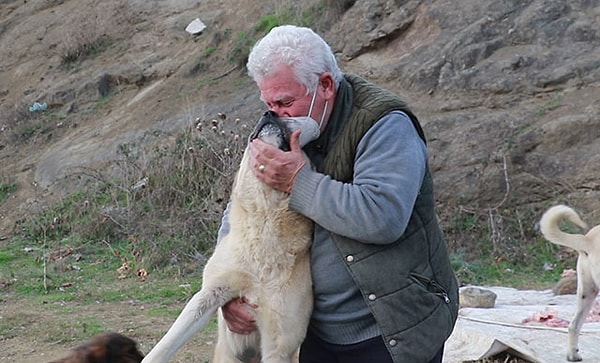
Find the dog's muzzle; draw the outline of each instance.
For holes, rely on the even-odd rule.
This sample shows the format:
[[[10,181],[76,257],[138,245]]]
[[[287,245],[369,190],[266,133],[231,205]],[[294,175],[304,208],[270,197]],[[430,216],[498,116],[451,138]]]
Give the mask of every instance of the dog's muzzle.
[[[286,128],[275,113],[271,111],[267,111],[259,120],[249,138],[249,142],[257,138],[262,140],[284,151],[290,151],[289,138],[289,133]]]

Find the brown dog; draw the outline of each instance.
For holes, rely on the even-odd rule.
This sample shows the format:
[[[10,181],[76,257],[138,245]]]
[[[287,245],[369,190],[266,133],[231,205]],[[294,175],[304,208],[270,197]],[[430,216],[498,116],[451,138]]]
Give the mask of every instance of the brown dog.
[[[115,333],[107,333],[96,336],[88,343],[80,346],[73,350],[71,354],[64,358],[50,362],[48,363],[140,363],[144,357],[137,349],[136,342],[129,338],[121,334]]]
[[[579,252],[577,264],[577,311],[568,328],[568,342],[567,361],[581,361],[583,357],[579,354],[578,339],[582,326],[599,292],[600,280],[600,225],[593,227],[586,235],[568,233],[561,231],[559,225],[562,220],[568,220],[582,228],[587,229],[586,225],[572,208],[562,205],[551,207],[541,218],[540,225],[541,231],[545,238],[553,243],[572,248]]]

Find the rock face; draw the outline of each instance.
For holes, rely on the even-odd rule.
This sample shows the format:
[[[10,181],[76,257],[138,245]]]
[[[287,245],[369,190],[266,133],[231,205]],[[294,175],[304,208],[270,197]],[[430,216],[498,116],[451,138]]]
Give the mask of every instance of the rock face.
[[[600,7],[594,1],[403,1],[401,7],[391,1],[357,2],[333,28],[330,34],[335,49],[356,69],[406,96],[420,114],[430,141],[431,159],[441,201],[491,209],[503,200],[509,180],[511,198],[518,204],[534,203],[554,198],[560,185],[566,187],[560,193],[599,191],[597,177],[600,166],[596,150],[600,150],[600,112],[596,105],[600,73],[599,20]],[[588,209],[596,209],[594,204],[587,204]]]
[[[407,100],[424,125],[441,214],[453,214],[456,210],[499,211],[529,206],[535,211],[522,224],[533,229],[536,209],[558,201],[569,202],[587,215],[600,210],[600,108],[596,105],[600,97],[600,3],[588,0],[358,0],[329,3],[331,26],[320,31],[336,52],[344,70],[360,75],[398,93]],[[0,2],[0,127],[4,130],[0,135],[0,174],[14,176],[22,187],[13,200],[2,206],[2,227],[7,231],[15,220],[7,211],[22,213],[20,201],[64,193],[74,186],[60,182],[77,167],[102,167],[119,157],[117,151],[122,144],[153,144],[150,134],[175,131],[199,117],[210,118],[222,111],[232,119],[254,120],[263,110],[253,83],[231,59],[240,44],[239,34],[253,28],[263,15],[273,11],[275,2],[213,1],[111,1],[99,5],[92,1],[56,1]],[[47,103],[58,119],[41,148],[29,142],[18,144],[8,130],[16,128],[15,111],[38,101]],[[70,41],[79,42],[93,34],[103,35],[94,39],[102,51],[80,59],[72,68],[63,65]],[[208,26],[200,35],[192,36],[184,31],[187,24],[198,17]]]

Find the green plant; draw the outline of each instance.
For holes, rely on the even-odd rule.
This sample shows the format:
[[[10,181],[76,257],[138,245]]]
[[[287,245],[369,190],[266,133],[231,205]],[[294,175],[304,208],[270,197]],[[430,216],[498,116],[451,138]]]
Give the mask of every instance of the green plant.
[[[282,18],[280,14],[267,14],[259,19],[258,23],[255,27],[255,31],[267,33],[273,28],[281,25],[286,23],[285,18]]]
[[[328,20],[325,14],[326,14],[328,10],[335,11],[335,7],[331,8],[324,0],[320,2],[312,5],[307,8],[302,10],[300,19],[298,25],[310,27],[318,31],[325,30],[328,26]]]
[[[548,288],[559,279],[563,269],[574,268],[576,261],[576,254],[566,254],[564,249],[546,241],[535,228],[535,220],[540,217],[538,208],[531,206],[523,206],[519,208],[510,208],[479,210],[475,209],[471,210],[461,206],[450,213],[441,217],[441,222],[451,253],[452,266],[462,284],[499,284],[524,288]]]
[[[317,30],[323,29],[326,22],[323,15],[328,5],[323,1],[303,9],[301,4],[295,4],[287,6],[282,6],[277,12],[266,14],[260,18],[255,26],[249,31],[240,31],[237,35],[234,45],[227,56],[229,61],[236,64],[240,67],[245,66],[250,50],[256,41],[256,39],[261,37],[275,27],[286,24],[313,27]],[[226,29],[223,35],[227,36],[231,33],[231,29]]]
[[[112,176],[108,177],[97,171],[83,168],[68,176],[87,185],[76,193],[64,197],[22,223],[19,238],[41,251],[37,254],[38,272],[44,263],[52,267],[65,261],[48,258],[48,253],[67,249],[83,256],[104,256],[98,267],[114,270],[124,263],[128,263],[131,269],[170,269],[170,273],[185,274],[191,270],[180,267],[188,263],[191,269],[204,262],[213,248],[223,209],[244,147],[248,130],[240,126],[239,132],[224,129],[224,124],[216,120],[200,121],[177,134],[149,133],[146,137],[171,140],[160,144],[160,148],[144,150],[141,143],[121,144],[118,149],[120,156],[111,170]],[[51,290],[66,282],[47,272],[41,290]],[[39,279],[33,285],[21,284],[19,288],[29,291],[40,289]]]
[[[18,190],[18,186],[16,183],[9,180],[5,177],[0,177],[0,204],[10,196],[10,195]]]
[[[7,140],[10,144],[15,145],[21,144],[35,139],[39,136],[46,134],[47,136],[54,129],[55,125],[52,121],[57,117],[49,110],[43,111],[29,112],[29,104],[19,104],[7,109],[5,117],[8,122],[7,133]]]
[[[13,256],[11,254],[4,252],[0,252],[0,263],[8,263],[11,259],[12,261]]]
[[[95,111],[106,108],[108,104],[109,104],[113,97],[113,95],[112,94],[108,94],[101,97],[95,102],[93,108],[91,108]]]
[[[236,36],[235,43],[233,47],[230,51],[228,55],[228,60],[232,63],[234,63],[241,67],[245,66],[245,64],[248,58],[251,47],[255,44],[255,39],[251,37],[248,33],[244,31],[240,31]]]
[[[288,6],[284,6],[274,13],[270,13],[265,15],[260,18],[254,28],[254,31],[259,34],[263,33],[267,33],[274,27],[287,24],[310,27],[315,28],[316,31],[321,30],[324,24],[321,24],[320,21],[325,19],[324,14],[328,6],[324,1],[320,1],[305,8],[300,4],[291,4]]]
[[[205,49],[204,53],[204,57],[208,57],[216,51],[218,49],[215,47],[207,47],[209,48]]]
[[[74,44],[69,44],[63,43],[63,50],[60,55],[62,65],[68,66],[86,57],[95,55],[110,47],[111,43],[110,40],[99,37],[91,40],[74,41]]]
[[[537,117],[541,117],[545,115],[549,112],[561,106],[561,102],[564,96],[561,94],[556,94],[546,103],[542,106],[538,108],[535,112],[534,116]]]

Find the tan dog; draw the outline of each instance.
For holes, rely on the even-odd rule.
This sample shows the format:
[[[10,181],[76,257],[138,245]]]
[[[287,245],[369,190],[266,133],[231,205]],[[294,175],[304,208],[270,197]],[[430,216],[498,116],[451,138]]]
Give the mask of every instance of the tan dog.
[[[540,221],[541,232],[548,241],[572,248],[579,252],[577,264],[577,278],[578,282],[577,291],[578,304],[576,313],[568,328],[568,342],[567,361],[581,361],[582,358],[578,351],[578,339],[583,324],[599,292],[600,280],[600,225],[593,227],[586,235],[566,233],[560,230],[559,224],[562,220],[566,219],[586,230],[587,226],[573,209],[562,204],[551,208],[545,212]]]
[[[137,350],[136,343],[131,339],[123,335],[116,333],[108,333],[99,335],[94,338],[88,343],[80,346],[74,350],[71,354],[64,358],[50,362],[48,363],[140,363],[144,356]]]
[[[218,320],[219,334],[212,363],[247,362],[290,363],[305,336],[312,307],[312,284],[310,274],[309,248],[312,241],[313,222],[288,208],[289,194],[275,190],[258,180],[249,164],[249,153],[246,147],[233,187],[229,209],[230,231],[219,243],[204,269],[201,290],[192,297],[167,333],[144,359],[143,363],[166,363],[180,347],[207,324],[218,308],[234,298],[245,296],[251,303],[259,305],[254,314],[259,331],[246,335],[239,335],[228,331],[221,313]],[[250,138],[259,138],[285,150],[289,150],[288,132],[273,113],[266,113],[261,119]]]

